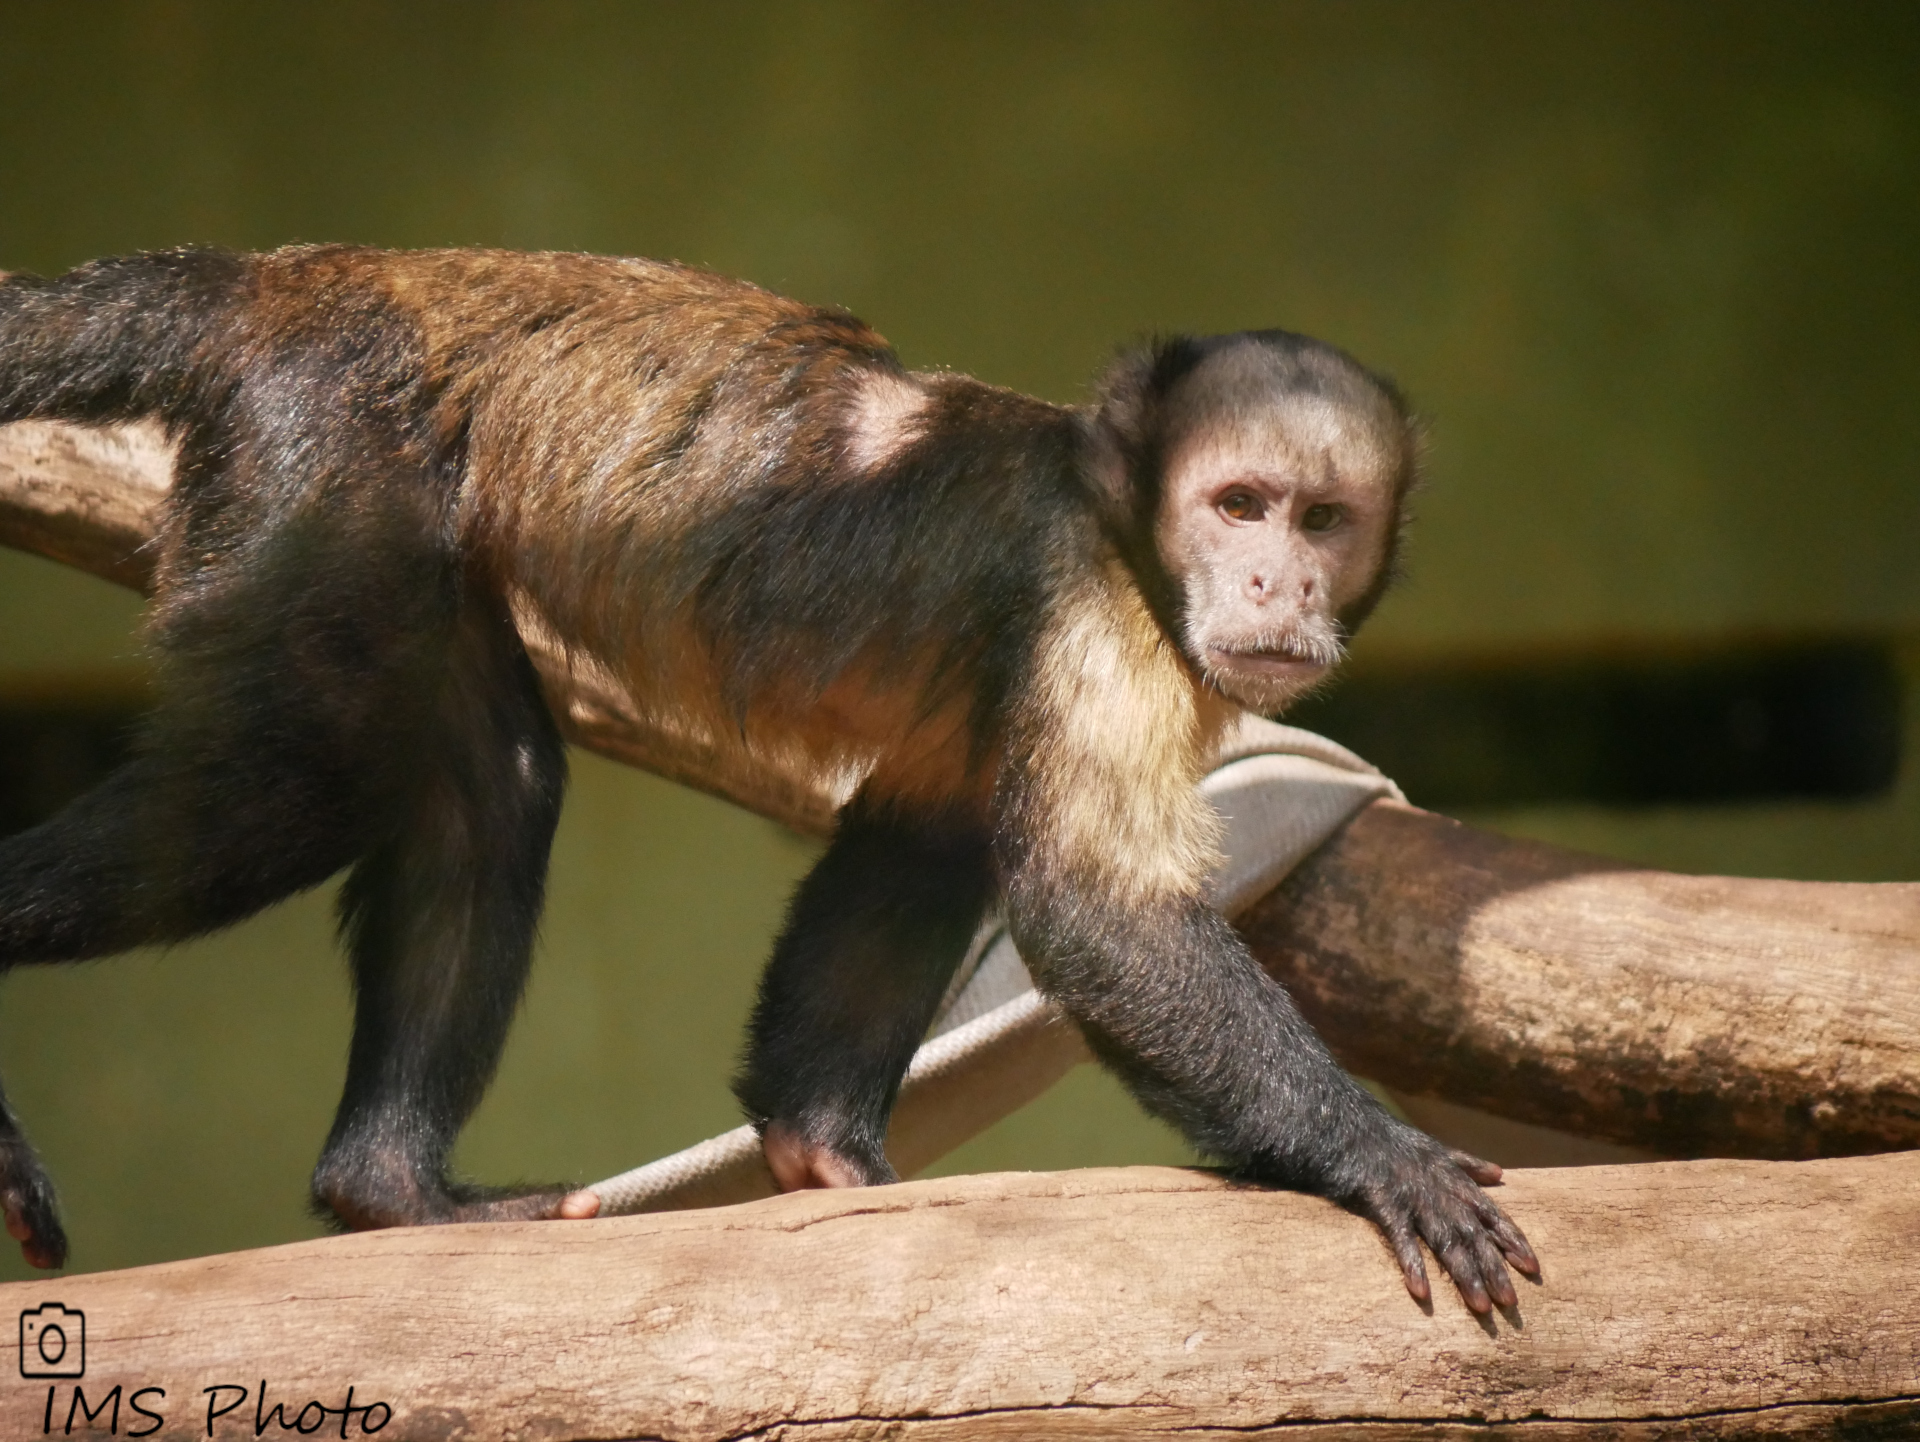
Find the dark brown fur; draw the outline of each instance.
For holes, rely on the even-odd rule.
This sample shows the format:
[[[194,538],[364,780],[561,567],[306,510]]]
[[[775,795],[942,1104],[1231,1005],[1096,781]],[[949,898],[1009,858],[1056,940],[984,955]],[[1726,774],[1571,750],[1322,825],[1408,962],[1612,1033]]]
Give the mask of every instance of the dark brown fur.
[[[1221,692],[1290,666],[1299,627],[1353,622],[1379,595],[1412,459],[1400,400],[1331,348],[1279,333],[1167,345],[1121,362],[1090,409],[1061,408],[952,375],[905,373],[882,339],[856,320],[679,266],[579,256],[320,248],[249,257],[189,251],[97,263],[52,282],[17,277],[0,286],[0,416],[97,422],[158,415],[182,445],[151,622],[163,698],[134,763],[59,818],[0,844],[0,963],[61,961],[208,930],[351,865],[342,905],[359,1001],[345,1097],[315,1178],[316,1197],[349,1225],[555,1214],[571,1204],[559,1188],[500,1195],[447,1179],[446,1152],[489,1078],[523,981],[565,764],[514,625],[537,625],[626,682],[642,709],[753,764],[859,782],[827,855],[799,893],[763,985],[738,1090],[789,1182],[886,1181],[885,1124],[900,1077],[980,913],[998,893],[1034,972],[1143,1101],[1247,1176],[1325,1192],[1380,1220],[1421,1292],[1416,1233],[1428,1238],[1475,1306],[1513,1296],[1499,1252],[1531,1265],[1524,1242],[1466,1175],[1493,1173],[1387,1118],[1343,1073],[1203,897],[1215,826],[1193,785],[1236,708]],[[1247,602],[1213,560],[1206,495],[1186,522],[1166,508],[1267,435],[1283,502],[1297,452],[1357,517],[1351,559],[1284,526],[1232,538],[1263,572]],[[0,1116],[0,1198],[30,1259],[57,1264],[66,1249],[44,1175],[9,1115]],[[1216,610],[1261,605],[1262,587],[1299,590],[1271,633],[1191,614],[1199,566]],[[1197,432],[1212,387],[1247,394]]]

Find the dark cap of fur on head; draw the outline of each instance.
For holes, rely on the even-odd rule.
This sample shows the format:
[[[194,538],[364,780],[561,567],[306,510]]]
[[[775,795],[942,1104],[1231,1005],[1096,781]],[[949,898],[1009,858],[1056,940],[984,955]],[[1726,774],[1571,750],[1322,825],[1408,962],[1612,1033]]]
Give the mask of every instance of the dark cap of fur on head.
[[[1162,624],[1175,620],[1179,598],[1155,551],[1155,526],[1162,498],[1171,405],[1181,385],[1211,359],[1241,346],[1260,346],[1280,361],[1274,379],[1281,392],[1354,402],[1383,401],[1403,431],[1407,461],[1395,490],[1401,503],[1416,484],[1421,428],[1397,383],[1329,343],[1280,328],[1266,328],[1209,336],[1165,335],[1119,354],[1097,382],[1092,404],[1082,415],[1082,471],[1106,530],[1142,586]],[[1371,612],[1397,576],[1402,524],[1394,525],[1387,557],[1375,587],[1342,619],[1349,633]]]

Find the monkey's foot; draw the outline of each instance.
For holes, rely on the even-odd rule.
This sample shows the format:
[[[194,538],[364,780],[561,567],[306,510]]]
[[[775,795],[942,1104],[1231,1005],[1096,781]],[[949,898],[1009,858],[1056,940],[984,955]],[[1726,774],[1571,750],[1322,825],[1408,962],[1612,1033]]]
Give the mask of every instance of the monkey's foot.
[[[354,1196],[335,1190],[315,1193],[315,1209],[324,1217],[329,1216],[345,1230],[361,1231],[397,1226],[477,1222],[589,1219],[600,1214],[601,1200],[594,1190],[552,1187],[498,1188],[455,1183],[432,1192],[410,1189],[400,1195]]]
[[[788,1124],[769,1122],[763,1133],[762,1144],[767,1163],[781,1192],[887,1184],[899,1178],[883,1155],[877,1163],[810,1139]]]
[[[1391,1164],[1387,1176],[1375,1178],[1347,1203],[1382,1227],[1402,1269],[1408,1291],[1417,1301],[1430,1301],[1431,1290],[1419,1245],[1424,1240],[1453,1281],[1468,1309],[1484,1317],[1496,1304],[1506,1309],[1519,1301],[1507,1265],[1538,1281],[1541,1266],[1522,1232],[1480,1188],[1499,1182],[1502,1168],[1465,1152],[1448,1149],[1409,1127],[1400,1141],[1412,1141]]]
[[[7,1234],[20,1244],[23,1260],[37,1269],[55,1269],[64,1265],[68,1255],[68,1241],[58,1217],[51,1183],[35,1158],[22,1147],[0,1147],[0,1204]]]
[[[598,1214],[601,1206],[598,1194],[589,1189],[558,1192],[546,1189],[520,1194],[504,1193],[487,1188],[486,1195],[457,1201],[451,1221],[574,1220],[590,1219]]]

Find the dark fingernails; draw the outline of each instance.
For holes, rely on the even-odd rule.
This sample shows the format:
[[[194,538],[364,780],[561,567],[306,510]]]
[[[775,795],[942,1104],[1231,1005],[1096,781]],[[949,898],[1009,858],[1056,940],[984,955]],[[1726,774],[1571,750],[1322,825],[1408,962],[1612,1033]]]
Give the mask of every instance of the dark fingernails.
[[[1418,1240],[1404,1220],[1396,1219],[1383,1223],[1396,1260],[1401,1267],[1408,1291],[1417,1301],[1426,1302],[1430,1300],[1431,1292]]]
[[[1468,1307],[1477,1314],[1486,1315],[1491,1311],[1491,1304],[1481,1281],[1479,1263],[1468,1246],[1448,1246],[1439,1258]]]
[[[1396,1248],[1408,1290],[1418,1300],[1424,1302],[1431,1299],[1431,1290],[1425,1267],[1417,1244],[1409,1238],[1400,1242]]]
[[[1489,1276],[1489,1290],[1494,1301],[1502,1307],[1511,1308],[1517,1305],[1518,1297],[1510,1278],[1503,1272]]]
[[[1500,1250],[1514,1266],[1526,1274],[1538,1277],[1540,1265],[1525,1236],[1504,1214],[1498,1214],[1496,1222],[1490,1229],[1493,1237]]]

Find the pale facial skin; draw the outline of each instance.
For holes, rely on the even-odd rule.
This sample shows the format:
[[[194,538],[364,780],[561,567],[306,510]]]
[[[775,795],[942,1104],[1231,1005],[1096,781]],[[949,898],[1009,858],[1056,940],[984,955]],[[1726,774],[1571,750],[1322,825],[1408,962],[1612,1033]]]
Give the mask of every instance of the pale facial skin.
[[[1259,345],[1246,345],[1206,361],[1175,392],[1158,527],[1163,560],[1186,601],[1182,640],[1188,658],[1209,684],[1248,709],[1272,714],[1319,683],[1343,656],[1342,614],[1369,593],[1387,556],[1397,508],[1397,487],[1409,461],[1407,428],[1383,395],[1344,375],[1307,375]]]

